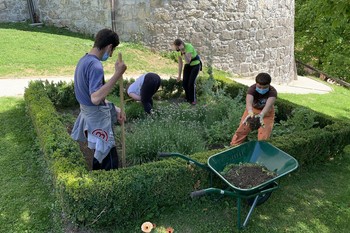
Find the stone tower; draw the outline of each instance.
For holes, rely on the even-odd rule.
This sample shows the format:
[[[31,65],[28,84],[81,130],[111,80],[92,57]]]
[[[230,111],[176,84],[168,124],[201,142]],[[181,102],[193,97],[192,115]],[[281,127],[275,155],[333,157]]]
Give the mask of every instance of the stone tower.
[[[271,74],[274,82],[281,83],[287,83],[294,79],[295,72],[294,67],[294,0],[170,0],[119,0],[116,9],[116,19],[118,31],[121,32],[123,39],[140,41],[153,48],[160,50],[168,50],[170,45],[175,38],[180,38],[193,44],[207,64],[211,63],[214,67],[228,71],[243,77],[253,77],[260,72],[267,72]]]

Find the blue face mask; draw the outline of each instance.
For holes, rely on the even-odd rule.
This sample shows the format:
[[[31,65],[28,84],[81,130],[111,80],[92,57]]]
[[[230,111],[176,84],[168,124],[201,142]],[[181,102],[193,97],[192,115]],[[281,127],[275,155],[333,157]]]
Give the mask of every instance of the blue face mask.
[[[106,51],[101,59],[101,61],[106,61],[109,57],[109,53]]]
[[[263,95],[267,93],[269,90],[269,88],[263,89],[259,89],[261,88],[256,87],[256,91],[261,94]]]

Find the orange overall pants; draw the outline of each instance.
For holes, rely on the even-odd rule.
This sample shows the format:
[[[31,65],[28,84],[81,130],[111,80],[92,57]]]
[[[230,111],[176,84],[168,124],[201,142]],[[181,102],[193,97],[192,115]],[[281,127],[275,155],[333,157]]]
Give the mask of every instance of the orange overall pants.
[[[249,125],[243,124],[243,122],[248,115],[248,111],[246,109],[241,119],[241,120],[240,124],[233,137],[230,144],[231,146],[235,146],[240,144],[244,142],[246,138],[251,131]],[[273,106],[270,111],[265,115],[263,119],[264,121],[265,127],[260,127],[258,130],[258,140],[265,140],[269,138],[271,134],[274,122],[275,112]],[[263,110],[259,109],[253,108],[254,115],[260,114],[259,113]]]

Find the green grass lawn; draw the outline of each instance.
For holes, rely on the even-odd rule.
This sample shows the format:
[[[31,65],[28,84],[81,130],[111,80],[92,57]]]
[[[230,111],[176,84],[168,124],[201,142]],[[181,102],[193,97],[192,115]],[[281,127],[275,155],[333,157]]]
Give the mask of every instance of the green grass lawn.
[[[49,178],[45,172],[44,163],[41,152],[36,143],[35,136],[30,120],[26,113],[23,99],[11,98],[0,98],[1,143],[0,166],[0,232],[54,232],[67,231],[67,226],[60,226],[58,207],[53,196]],[[348,145],[342,156],[326,163],[302,168],[281,179],[281,188],[273,193],[268,201],[255,209],[247,228],[241,232],[292,232],[319,233],[348,232],[350,219],[350,149]],[[0,77],[22,77],[47,75],[54,76],[72,75],[77,61],[92,46],[92,40],[88,37],[53,28],[32,28],[23,24],[0,24],[0,50],[6,52],[0,53]],[[149,220],[157,225],[157,229],[172,227],[179,233],[226,232],[236,232],[236,207],[235,199],[226,197],[218,200],[215,195],[192,200],[180,206],[163,209],[161,216],[149,216]],[[350,90],[334,86],[334,92],[322,95],[314,94],[302,95],[280,94],[279,97],[341,119],[350,119],[349,101]],[[124,43],[117,49],[123,53],[123,57],[128,66],[128,73],[140,73],[152,66],[152,71],[165,74],[177,74],[176,64],[139,45]],[[104,232],[116,232],[121,233],[140,232],[141,222],[130,221],[128,229],[110,229]],[[107,69],[113,70],[113,59],[104,64]],[[83,230],[75,230],[75,232],[87,232]],[[101,232],[97,230],[89,230],[89,232]]]
[[[333,91],[329,93],[325,94],[299,94],[279,93],[279,98],[287,99],[292,102],[309,108],[317,112],[323,113],[334,117],[340,119],[350,119],[350,105],[348,102],[350,99],[350,90],[343,87],[337,86],[332,84]]]
[[[24,23],[0,23],[0,50],[5,52],[0,53],[0,78],[12,77],[51,76],[73,76],[75,67],[79,60],[85,53],[89,52],[93,45],[92,38],[65,30],[52,27],[32,27]],[[127,77],[152,71],[159,74],[170,75],[177,75],[177,64],[174,62],[159,55],[159,53],[147,49],[140,45],[122,42],[116,49],[113,57],[108,59],[104,64],[106,74],[110,75],[114,70],[114,64],[118,57],[118,53],[122,53],[124,61],[128,67],[124,76]],[[152,70],[148,69],[152,66]]]
[[[35,136],[30,119],[25,112],[24,100],[15,98],[0,98],[0,120],[1,124],[0,151],[1,151],[0,160],[0,232],[8,233],[13,232],[49,232],[60,227],[53,220],[55,201],[51,193],[50,181],[44,171],[42,155],[36,143]]]

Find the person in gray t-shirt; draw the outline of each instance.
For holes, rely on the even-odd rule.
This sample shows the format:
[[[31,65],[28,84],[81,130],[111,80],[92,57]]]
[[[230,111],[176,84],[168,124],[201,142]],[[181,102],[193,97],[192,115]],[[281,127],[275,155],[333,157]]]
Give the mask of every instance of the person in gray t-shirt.
[[[118,159],[116,150],[112,125],[117,119],[120,123],[125,120],[125,115],[120,114],[120,109],[116,107],[105,98],[112,90],[127,68],[123,61],[116,61],[114,73],[107,83],[104,79],[104,70],[101,61],[105,61],[113,55],[114,50],[119,44],[119,38],[116,33],[109,29],[102,29],[96,35],[94,44],[92,49],[80,59],[75,70],[74,81],[74,88],[76,99],[80,104],[81,112],[75,123],[72,133],[73,139],[81,141],[88,141],[89,148],[94,150],[94,156],[93,169],[103,169],[107,170],[117,168],[118,166]]]

